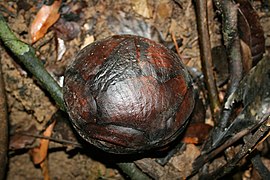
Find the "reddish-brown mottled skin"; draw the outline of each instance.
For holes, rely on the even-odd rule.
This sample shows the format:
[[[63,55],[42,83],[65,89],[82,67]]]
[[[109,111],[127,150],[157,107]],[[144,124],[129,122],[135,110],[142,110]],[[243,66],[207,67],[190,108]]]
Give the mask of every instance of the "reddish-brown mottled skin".
[[[160,44],[142,37],[129,35],[116,35],[89,45],[79,52],[72,64],[69,66],[65,74],[64,93],[64,97],[70,117],[75,128],[84,139],[94,145],[106,151],[114,153],[128,153],[141,152],[152,149],[157,149],[166,145],[171,142],[182,132],[193,109],[194,103],[194,93],[191,84],[191,80],[187,71],[177,55]]]

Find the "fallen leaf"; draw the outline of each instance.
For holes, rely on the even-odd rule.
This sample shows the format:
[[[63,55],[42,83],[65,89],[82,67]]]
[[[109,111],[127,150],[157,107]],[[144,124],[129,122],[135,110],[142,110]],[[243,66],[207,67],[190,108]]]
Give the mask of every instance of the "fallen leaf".
[[[185,143],[188,144],[198,144],[199,140],[197,137],[185,137],[181,140]]]
[[[64,40],[71,40],[77,37],[79,34],[81,30],[80,29],[80,25],[76,22],[72,21],[68,21],[63,18],[60,18],[53,26],[54,29],[57,34],[57,36]]]
[[[48,161],[46,158],[44,161],[40,163],[41,171],[42,169],[43,179],[46,180],[50,180],[49,172]]]
[[[190,175],[193,169],[192,164],[196,158],[200,155],[200,153],[199,148],[192,144],[187,144],[186,149],[183,153],[179,155],[172,158],[169,163],[180,172],[180,176],[182,176],[182,179],[186,179],[186,177]]]
[[[51,6],[43,5],[39,11],[38,12],[34,20],[31,25],[30,29],[30,33],[32,42],[33,43],[37,41],[44,36],[49,28],[59,19],[60,15],[58,11],[60,7],[62,0],[55,0],[53,4]]]
[[[84,39],[84,41],[80,48],[81,49],[82,49],[88,45],[94,42],[95,40],[93,35],[89,35],[87,34]]]
[[[24,133],[32,133],[34,134],[37,130],[35,126],[33,125],[25,131],[20,131],[16,132],[10,136],[9,145],[9,150],[18,150],[28,148],[32,145],[33,145],[35,141],[35,137],[31,136],[24,135]]]
[[[64,40],[60,38],[57,38],[57,60],[60,61],[65,53],[66,52],[66,48]]]
[[[134,0],[132,1],[133,5],[133,10],[140,15],[146,18],[148,18],[152,17],[153,13],[152,15],[152,11],[151,7],[152,8],[148,3],[149,3],[148,0]]]
[[[265,43],[264,32],[262,27],[260,23],[260,19],[256,11],[249,0],[235,0],[237,1],[235,2],[239,4],[238,15],[238,26],[240,38],[250,47],[253,60],[252,65],[255,66],[262,58],[265,51]]]
[[[216,74],[216,80],[218,87],[220,87],[226,84],[228,80],[229,76],[229,70],[227,58],[226,49],[224,45],[218,45],[220,46],[216,46],[211,49],[211,53],[213,61],[213,67]]]
[[[49,142],[49,140],[47,139],[41,139],[40,142],[40,146],[32,149],[31,148],[30,153],[31,157],[34,164],[40,164],[46,159],[48,150]],[[56,121],[55,121],[47,127],[43,134],[46,137],[50,137],[51,135]]]
[[[111,15],[107,17],[107,21],[109,29],[115,34],[130,34],[137,35],[151,39],[158,42],[163,42],[164,40],[161,34],[155,26],[150,23],[146,22],[144,18],[140,17],[136,17],[129,13],[126,13],[122,11],[117,12],[111,14]]]
[[[247,44],[242,40],[240,40],[241,49],[242,55],[242,61],[244,74],[247,74],[252,67],[252,55],[251,50],[248,44]]]
[[[155,13],[156,15],[158,20],[161,21],[172,16],[173,5],[171,0],[160,0],[155,9]]]
[[[270,70],[269,56],[264,56],[262,60],[260,60],[256,66],[250,70],[248,74],[242,79],[239,85],[237,90],[228,97],[228,101],[224,105],[226,109],[236,108],[240,103],[243,107],[236,117],[225,130],[214,136],[217,138],[213,140],[211,147],[211,151],[219,146],[231,137],[232,137],[239,133],[245,129],[251,129],[262,122],[262,119],[270,113],[270,78],[269,74]]]
[[[211,129],[212,129],[212,126],[209,125],[204,123],[191,123],[187,128],[186,133],[185,131],[184,138],[183,137],[182,141],[189,144],[200,144],[204,142],[208,137]]]

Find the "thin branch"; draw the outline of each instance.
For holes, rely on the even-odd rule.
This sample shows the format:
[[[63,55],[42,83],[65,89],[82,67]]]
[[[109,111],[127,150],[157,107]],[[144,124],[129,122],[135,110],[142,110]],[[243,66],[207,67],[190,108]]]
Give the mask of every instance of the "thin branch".
[[[236,154],[232,160],[228,161],[226,165],[220,168],[214,172],[210,175],[207,177],[213,177],[216,179],[217,179],[224,176],[232,171],[236,167],[238,162],[247,155],[252,152],[260,140],[263,136],[267,135],[266,133],[270,131],[270,126],[268,126],[269,116],[267,118],[268,120],[258,128],[256,132],[251,136],[247,136],[246,138],[246,142],[239,152]]]
[[[7,103],[5,89],[2,71],[1,61],[0,63],[0,128],[1,132],[0,137],[0,179],[5,179],[6,169],[7,161],[8,161],[7,157],[8,145],[8,122],[7,107]]]
[[[210,36],[209,35],[207,16],[207,2],[204,0],[197,0],[196,3],[197,20],[199,37],[200,49],[201,59],[202,69],[204,76],[205,81],[209,99],[210,101],[210,106],[212,114],[213,119],[216,123],[217,114],[219,113],[220,107],[220,103],[218,95],[218,92],[215,80],[213,69],[212,57],[211,52]]]
[[[63,139],[59,139],[55,138],[42,135],[36,134],[32,134],[25,132],[18,132],[20,133],[15,133],[17,134],[25,136],[28,136],[37,138],[41,139],[45,139],[58,143],[63,144],[72,145],[79,148],[83,148],[82,145],[76,142],[71,141]]]
[[[130,180],[150,180],[150,178],[146,175],[143,173],[142,174],[140,169],[138,169],[138,167],[133,163],[117,163],[117,166],[125,173],[132,179]]]
[[[226,92],[225,101],[237,88],[242,78],[243,74],[243,69],[241,56],[241,52],[240,43],[237,24],[238,22],[237,16],[238,12],[238,6],[229,0],[228,1],[218,0],[214,0],[214,3],[221,13],[222,17],[222,29],[223,33],[224,43],[226,47],[229,61],[229,66],[230,74],[228,87]],[[220,116],[221,118],[218,125],[219,126],[221,130],[227,127],[232,109],[227,109],[223,108],[223,109]]]
[[[180,53],[178,44],[174,34],[174,32],[171,32],[172,39],[177,53],[180,58],[181,58],[181,53]]]
[[[212,151],[206,154],[201,155],[193,164],[194,169],[192,173],[192,175],[198,172],[200,168],[202,168],[203,165],[210,161],[215,157],[222,152],[227,148],[245,136],[246,136],[255,130],[260,126],[267,121],[268,117],[270,114],[268,112],[259,122],[252,127],[250,128],[245,129],[237,133],[232,137],[226,141],[221,145]]]

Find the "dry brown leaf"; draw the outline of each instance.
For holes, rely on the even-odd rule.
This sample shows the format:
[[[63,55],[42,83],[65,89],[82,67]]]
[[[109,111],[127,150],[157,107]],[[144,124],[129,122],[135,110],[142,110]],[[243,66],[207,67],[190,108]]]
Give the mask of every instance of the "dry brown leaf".
[[[186,143],[195,144],[200,144],[204,142],[208,137],[211,129],[212,129],[212,126],[209,125],[204,123],[191,123],[187,128],[183,138],[182,141]]]
[[[263,29],[261,25],[259,16],[253,6],[251,2],[247,0],[235,0],[237,1],[235,2],[239,4],[238,15],[238,26],[240,38],[250,47],[253,60],[252,65],[255,66],[262,58],[265,51],[265,40],[264,33]]]
[[[192,164],[196,158],[200,155],[200,150],[193,144],[187,144],[186,146],[186,150],[181,154],[172,158],[169,162],[170,164],[180,172],[180,176],[184,179],[191,174],[191,173],[193,169]]]
[[[173,4],[171,0],[160,0],[155,9],[155,13],[157,17],[158,20],[160,21],[164,21],[164,19],[171,17],[173,8]]]
[[[134,0],[132,1],[133,5],[133,10],[140,15],[146,18],[151,18],[153,16],[152,11],[153,11],[151,6],[149,6],[148,1],[149,0]]]
[[[199,140],[197,137],[185,137],[182,139],[182,143],[183,142],[187,144],[198,144]]]
[[[50,180],[49,172],[48,161],[46,158],[44,161],[40,163],[40,166],[42,170],[43,178],[45,180]]]
[[[60,7],[62,0],[55,0],[53,4],[51,6],[43,5],[39,11],[38,12],[34,20],[31,25],[30,30],[32,44],[33,43],[35,42],[44,36],[49,28],[59,19],[60,15],[58,11]]]
[[[36,126],[32,125],[27,130],[23,131],[17,131],[9,137],[9,150],[18,150],[22,149],[29,148],[29,146],[33,145],[33,144],[35,141],[35,137],[31,136],[24,135],[24,133],[30,133],[35,134],[33,133],[37,132]]]
[[[30,153],[31,157],[34,164],[39,164],[43,162],[46,159],[48,150],[49,142],[49,140],[47,139],[41,139],[40,142],[40,146],[32,149],[31,148]],[[51,135],[56,121],[55,121],[47,127],[43,134],[46,137],[50,137]]]

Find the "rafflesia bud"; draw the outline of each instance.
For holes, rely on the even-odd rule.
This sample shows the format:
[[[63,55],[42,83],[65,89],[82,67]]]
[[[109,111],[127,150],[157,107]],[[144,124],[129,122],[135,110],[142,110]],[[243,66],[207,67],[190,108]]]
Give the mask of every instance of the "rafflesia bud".
[[[132,153],[161,148],[173,141],[184,130],[194,105],[194,92],[191,83],[191,79],[186,69],[178,56],[173,52],[162,45],[148,39],[142,37],[130,35],[116,35],[105,39],[92,43],[80,51],[66,71],[64,83],[64,97],[68,112],[74,127],[81,137],[90,143],[108,152],[115,153]]]

